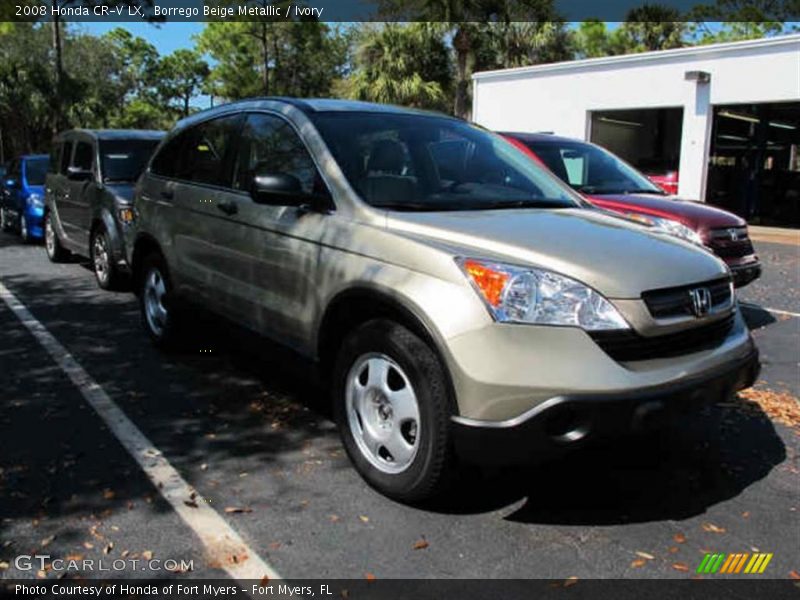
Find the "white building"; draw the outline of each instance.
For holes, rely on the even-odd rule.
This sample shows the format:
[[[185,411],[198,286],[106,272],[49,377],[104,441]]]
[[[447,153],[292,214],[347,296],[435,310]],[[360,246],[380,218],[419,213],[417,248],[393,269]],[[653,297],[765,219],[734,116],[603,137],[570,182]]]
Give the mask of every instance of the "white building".
[[[679,192],[683,197],[707,200],[763,222],[800,226],[800,161],[800,34],[779,37],[477,73],[473,77],[473,120],[496,131],[547,132],[592,141],[605,146],[647,172],[673,170],[679,173]]]

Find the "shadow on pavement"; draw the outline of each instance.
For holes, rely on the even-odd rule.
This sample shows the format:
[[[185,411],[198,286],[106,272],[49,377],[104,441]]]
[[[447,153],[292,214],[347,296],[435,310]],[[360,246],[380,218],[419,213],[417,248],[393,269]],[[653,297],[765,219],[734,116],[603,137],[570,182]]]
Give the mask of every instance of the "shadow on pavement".
[[[234,484],[241,469],[272,471],[297,466],[311,441],[322,447],[323,458],[334,469],[349,469],[327,411],[327,397],[313,383],[308,367],[273,345],[218,320],[198,315],[183,351],[166,355],[155,350],[140,328],[137,303],[132,295],[98,293],[93,279],[39,279],[18,274],[3,281],[72,354],[191,483],[210,464],[220,473],[218,485]],[[476,480],[473,470],[467,470],[451,493],[425,508],[444,513],[469,514],[491,511],[525,500],[507,520],[528,523],[573,524],[609,524],[686,518],[737,495],[785,459],[785,447],[766,415],[741,412],[730,404],[712,406],[694,418],[688,417],[667,435],[646,439],[628,439],[579,451],[563,459],[533,467],[484,473]],[[5,310],[0,365],[7,379],[0,397],[0,448],[12,453],[0,457],[0,504],[4,517],[37,519],[44,510],[50,516],[123,509],[157,494],[103,426],[98,430],[97,418],[27,332]],[[268,493],[273,499],[293,490],[292,478],[280,478]],[[21,464],[23,478],[12,476]]]

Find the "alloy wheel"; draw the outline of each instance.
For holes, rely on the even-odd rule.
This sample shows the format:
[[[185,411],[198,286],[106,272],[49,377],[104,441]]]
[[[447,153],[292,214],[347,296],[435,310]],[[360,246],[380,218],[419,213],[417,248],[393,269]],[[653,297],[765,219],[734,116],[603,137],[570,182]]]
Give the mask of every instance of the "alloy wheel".
[[[109,279],[110,263],[110,259],[105,236],[103,233],[99,233],[94,237],[93,248],[93,260],[96,277],[101,283],[105,283]]]

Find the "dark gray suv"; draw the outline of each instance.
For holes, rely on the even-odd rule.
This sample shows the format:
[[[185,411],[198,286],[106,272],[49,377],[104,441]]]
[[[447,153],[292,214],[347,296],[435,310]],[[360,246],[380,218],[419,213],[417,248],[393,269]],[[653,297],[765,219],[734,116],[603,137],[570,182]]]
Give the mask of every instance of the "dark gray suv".
[[[127,270],[125,243],[128,228],[133,221],[132,198],[134,184],[164,134],[158,131],[122,130],[71,130],[59,134],[55,139],[45,186],[45,200],[44,231],[46,252],[51,261],[58,262],[67,258],[70,252],[91,258],[98,285],[104,289],[112,289],[118,286],[121,276]]]

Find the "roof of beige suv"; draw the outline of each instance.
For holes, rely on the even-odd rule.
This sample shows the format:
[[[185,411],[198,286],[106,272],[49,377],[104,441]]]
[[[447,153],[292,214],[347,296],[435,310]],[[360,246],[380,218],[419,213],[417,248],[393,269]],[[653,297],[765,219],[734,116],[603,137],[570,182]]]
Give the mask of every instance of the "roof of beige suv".
[[[322,112],[377,112],[391,114],[411,114],[435,116],[446,118],[456,118],[440,113],[392,105],[350,100],[330,99],[304,99],[285,97],[255,97],[228,103],[196,113],[179,121],[175,128],[181,128],[192,123],[204,120],[218,114],[223,114],[240,110],[263,108],[263,103],[283,103],[294,107],[307,114]]]

